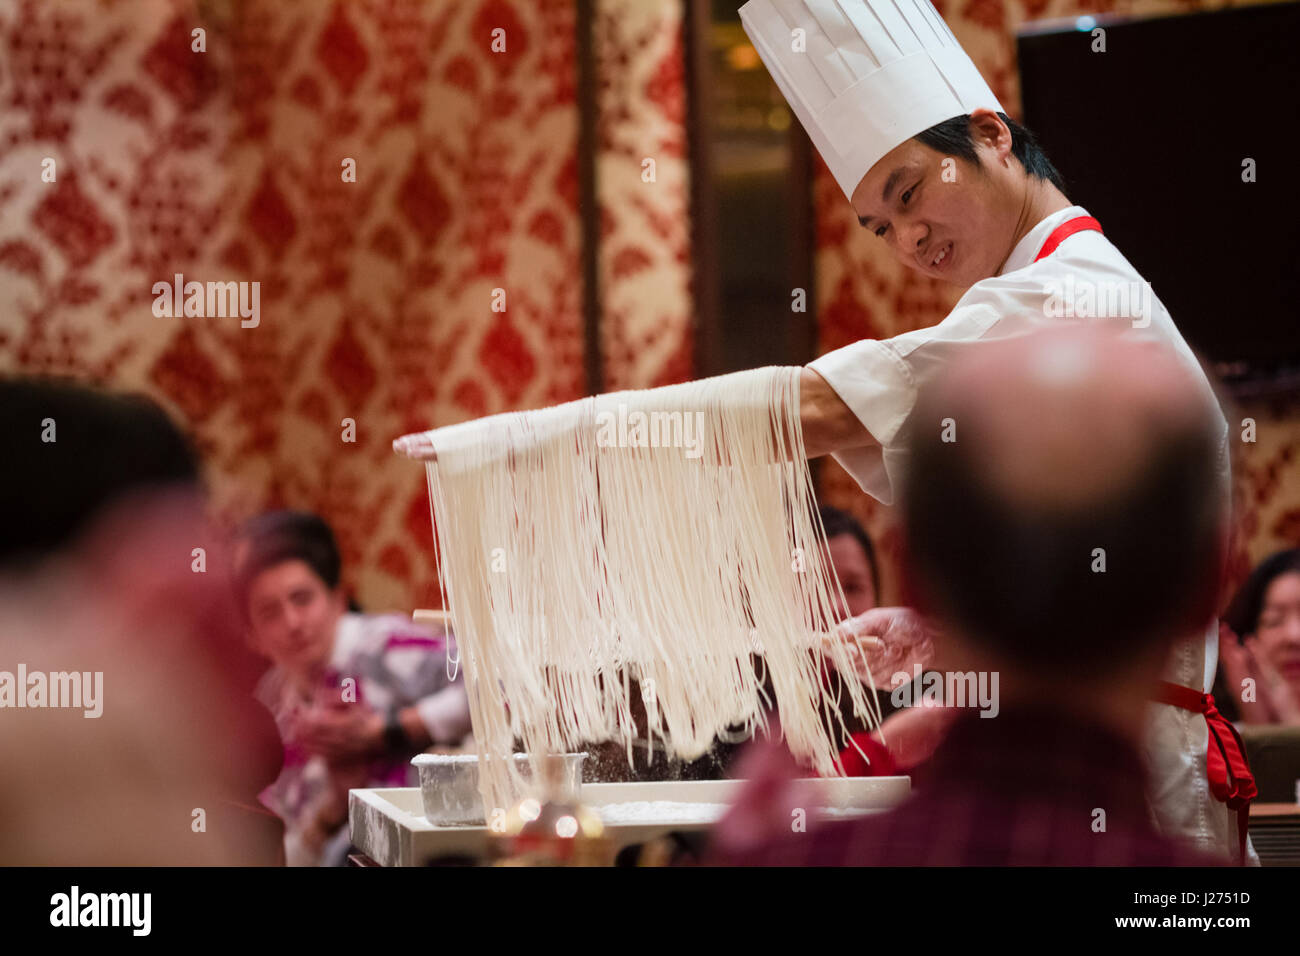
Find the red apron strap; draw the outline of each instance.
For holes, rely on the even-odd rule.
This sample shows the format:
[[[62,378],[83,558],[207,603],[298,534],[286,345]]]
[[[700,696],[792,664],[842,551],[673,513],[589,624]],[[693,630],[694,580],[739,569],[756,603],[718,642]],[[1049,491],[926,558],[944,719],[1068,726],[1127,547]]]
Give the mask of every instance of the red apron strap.
[[[1212,795],[1229,808],[1237,810],[1241,858],[1244,863],[1249,819],[1249,803],[1258,793],[1257,786],[1246,759],[1244,743],[1236,729],[1216,708],[1212,695],[1190,688],[1160,680],[1153,696],[1154,700],[1205,715],[1209,732],[1207,744],[1207,774]]]
[[[1093,231],[1102,232],[1100,224],[1095,218],[1088,216],[1081,216],[1069,220],[1054,229],[1035,258],[1035,262],[1053,253],[1063,240],[1080,231]]]

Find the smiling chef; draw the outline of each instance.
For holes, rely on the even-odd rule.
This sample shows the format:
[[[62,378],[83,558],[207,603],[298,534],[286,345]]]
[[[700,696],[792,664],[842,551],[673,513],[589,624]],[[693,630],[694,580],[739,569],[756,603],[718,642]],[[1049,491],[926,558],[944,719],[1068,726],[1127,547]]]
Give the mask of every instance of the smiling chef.
[[[1099,308],[1113,290],[1150,289],[1089,214],[1067,198],[1059,175],[1029,132],[1006,116],[991,90],[928,0],[751,0],[740,9],[741,24],[865,228],[906,267],[967,289],[950,314],[937,325],[884,340],[864,340],[822,356],[803,369],[800,381],[801,419],[808,457],[833,454],[865,491],[889,505],[908,454],[918,397],[944,375],[951,362],[979,343],[1024,334],[1065,321],[1098,319],[1168,349],[1204,384],[1204,400],[1220,431],[1218,464],[1225,496],[1229,486],[1228,428],[1208,380],[1163,305],[1151,295],[1130,296],[1130,315]],[[1178,642],[1162,683],[1151,691],[1146,746],[1152,815],[1162,834],[1227,859],[1257,861],[1246,837],[1247,812],[1255,788],[1235,733],[1208,695],[1219,655],[1217,623]],[[896,622],[872,630],[886,642],[919,627],[913,611],[875,609]],[[403,436],[394,449],[417,459],[437,456],[427,433]],[[1060,296],[1068,288],[1075,307],[1062,318]]]
[[[1149,286],[1103,233],[1099,223],[1066,197],[1059,175],[1027,130],[1005,116],[995,96],[928,0],[751,0],[739,10],[744,29],[862,223],[906,267],[967,289],[950,314],[937,325],[888,339],[860,341],[816,359],[803,372],[801,413],[809,456],[832,453],[866,491],[888,505],[907,455],[910,414],[921,392],[942,375],[950,361],[977,342],[1025,333],[1060,321],[1060,289],[1089,289],[1099,305],[1111,290]],[[1218,714],[1208,693],[1217,665],[1218,629],[1214,621],[1178,644],[1160,688],[1153,689],[1146,749],[1152,784],[1149,800],[1155,821],[1164,834],[1229,859],[1255,859],[1245,833],[1246,815],[1254,787],[1232,727]],[[1161,302],[1145,295],[1140,308],[1104,320],[1167,346],[1205,382],[1204,373]],[[1226,421],[1215,402],[1213,414],[1222,424],[1220,467],[1225,495],[1230,477]]]

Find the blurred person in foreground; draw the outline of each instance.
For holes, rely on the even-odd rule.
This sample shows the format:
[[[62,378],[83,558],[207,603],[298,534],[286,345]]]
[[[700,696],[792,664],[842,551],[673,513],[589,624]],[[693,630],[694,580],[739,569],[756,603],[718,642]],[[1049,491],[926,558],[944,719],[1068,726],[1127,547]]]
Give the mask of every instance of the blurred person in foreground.
[[[447,673],[454,642],[449,634],[427,631],[400,615],[367,615],[351,612],[341,581],[341,559],[332,530],[319,516],[307,513],[280,510],[254,518],[242,531],[236,553],[238,592],[252,647],[275,664],[258,686],[258,695],[275,716],[286,751],[283,772],[261,797],[286,823],[286,855],[290,865],[344,865],[349,847],[347,790],[355,788],[419,785],[410,758],[432,745],[459,745],[470,731],[470,714],[462,678]]]
[[[0,864],[54,866],[279,864],[282,860],[282,825],[256,802],[256,794],[278,773],[282,755],[272,718],[250,695],[256,678],[255,660],[243,645],[217,537],[205,522],[197,459],[183,434],[153,402],[58,381],[0,380],[0,438],[8,458],[0,485],[0,728]]]
[[[1125,340],[1097,328],[1045,332],[999,343],[966,356],[920,401],[916,442],[900,493],[907,603],[940,623],[947,661],[961,672],[997,672],[1000,690],[997,715],[987,720],[977,709],[944,708],[951,726],[908,801],[887,814],[846,822],[810,822],[807,833],[790,833],[791,809],[816,805],[797,783],[782,747],[758,748],[747,756],[752,785],[713,832],[714,861],[724,863],[835,865],[1190,865],[1224,862],[1158,835],[1147,802],[1152,779],[1142,758],[1144,716],[1175,641],[1216,611],[1228,518],[1217,475],[1218,431],[1202,387],[1167,348]],[[941,421],[956,422],[956,441],[943,441]]]
[[[1232,719],[1251,724],[1300,725],[1300,547],[1277,552],[1256,566],[1225,612],[1221,636],[1221,658],[1216,693],[1221,708]],[[1245,693],[1249,686],[1254,694]]]

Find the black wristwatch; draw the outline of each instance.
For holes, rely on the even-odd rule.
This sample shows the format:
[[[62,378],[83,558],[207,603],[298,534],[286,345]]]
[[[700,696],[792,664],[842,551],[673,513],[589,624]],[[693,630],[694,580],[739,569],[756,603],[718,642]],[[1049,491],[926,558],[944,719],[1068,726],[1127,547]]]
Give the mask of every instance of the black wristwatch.
[[[389,710],[385,724],[383,736],[384,744],[389,751],[402,751],[411,749],[410,740],[399,718],[399,709],[395,707]]]

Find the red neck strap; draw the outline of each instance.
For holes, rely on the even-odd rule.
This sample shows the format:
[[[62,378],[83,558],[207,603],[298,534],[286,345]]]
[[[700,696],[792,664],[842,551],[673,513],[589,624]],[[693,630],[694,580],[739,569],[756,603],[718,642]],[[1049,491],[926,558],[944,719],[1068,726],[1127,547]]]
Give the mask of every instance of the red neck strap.
[[[1081,216],[1069,220],[1054,229],[1035,258],[1035,262],[1053,253],[1063,240],[1080,231],[1093,231],[1102,232],[1100,224],[1095,218],[1088,216]]]

